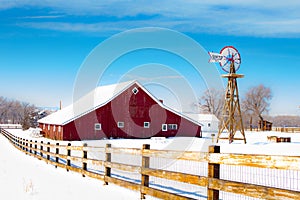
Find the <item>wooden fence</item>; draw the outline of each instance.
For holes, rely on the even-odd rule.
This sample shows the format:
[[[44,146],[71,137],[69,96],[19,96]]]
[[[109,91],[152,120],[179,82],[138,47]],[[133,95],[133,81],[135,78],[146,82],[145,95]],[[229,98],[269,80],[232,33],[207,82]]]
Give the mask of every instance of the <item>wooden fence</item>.
[[[0,124],[0,128],[5,129],[22,129],[22,125],[20,124]]]
[[[295,133],[299,133],[300,131],[300,127],[273,127],[272,129],[273,131],[286,132]]]
[[[251,155],[220,153],[220,146],[209,146],[209,152],[185,151],[185,152],[161,150],[152,150],[148,144],[143,145],[142,149],[130,148],[116,148],[108,144],[104,147],[92,147],[85,144],[82,146],[71,146],[71,143],[64,145],[57,143],[53,144],[25,139],[17,137],[2,129],[1,132],[15,147],[29,155],[33,156],[57,167],[65,168],[68,171],[80,172],[83,176],[87,176],[101,180],[106,184],[115,184],[132,190],[139,191],[141,195],[141,199],[145,199],[145,195],[149,195],[163,199],[193,199],[186,196],[151,187],[149,180],[150,177],[155,177],[207,188],[207,199],[219,199],[220,192],[227,192],[262,199],[300,199],[300,191],[297,191],[240,182],[220,179],[220,166],[224,165],[245,166],[259,168],[281,169],[300,171],[300,156],[294,156]],[[174,159],[185,161],[203,162],[207,163],[207,176],[202,176],[180,172],[150,168],[150,158],[161,158]],[[116,162],[112,162],[112,156],[119,154],[127,154],[141,157],[141,165],[124,164]],[[128,172],[134,172],[140,174],[140,181],[134,182],[112,176],[112,170],[118,170]],[[103,153],[103,159],[88,158],[88,153],[96,150]],[[100,166],[105,170],[93,170],[87,165]]]

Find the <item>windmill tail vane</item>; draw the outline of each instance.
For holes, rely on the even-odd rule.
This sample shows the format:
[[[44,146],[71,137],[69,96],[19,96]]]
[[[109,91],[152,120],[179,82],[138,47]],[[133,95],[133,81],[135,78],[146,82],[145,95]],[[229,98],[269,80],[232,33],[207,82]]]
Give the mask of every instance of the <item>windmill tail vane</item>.
[[[225,59],[227,58],[223,55],[219,53],[209,52],[208,53],[210,57],[209,62],[209,63],[220,62]]]

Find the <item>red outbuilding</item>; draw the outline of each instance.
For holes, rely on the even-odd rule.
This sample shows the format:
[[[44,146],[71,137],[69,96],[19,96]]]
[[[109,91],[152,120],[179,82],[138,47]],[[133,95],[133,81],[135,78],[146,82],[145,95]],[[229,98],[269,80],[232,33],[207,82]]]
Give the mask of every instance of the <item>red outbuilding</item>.
[[[155,97],[137,81],[132,81],[122,83],[97,87],[95,90],[87,94],[71,105],[47,116],[39,120],[39,126],[46,137],[51,139],[60,140],[89,140],[109,138],[139,138],[162,137],[202,137],[201,132],[201,124],[188,117],[183,114],[168,107]]]

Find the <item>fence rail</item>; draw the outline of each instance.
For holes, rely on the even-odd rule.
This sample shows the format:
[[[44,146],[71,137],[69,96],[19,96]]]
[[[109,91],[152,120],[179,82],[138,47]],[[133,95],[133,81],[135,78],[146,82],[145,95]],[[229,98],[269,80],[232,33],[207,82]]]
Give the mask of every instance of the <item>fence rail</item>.
[[[275,131],[284,132],[299,133],[300,131],[300,127],[273,127],[272,130]]]
[[[300,156],[281,156],[259,155],[231,154],[220,153],[220,146],[210,146],[208,152],[185,151],[187,152],[159,150],[150,149],[150,145],[143,145],[143,149],[129,148],[115,148],[108,144],[104,147],[94,147],[85,145],[81,146],[62,145],[57,142],[53,144],[25,139],[16,136],[1,128],[1,132],[15,147],[29,155],[33,156],[57,167],[65,168],[68,171],[78,172],[83,176],[87,176],[101,180],[106,184],[112,183],[132,190],[140,191],[142,200],[147,195],[163,199],[192,199],[191,197],[176,193],[152,187],[149,179],[154,177],[207,188],[207,199],[219,199],[220,191],[233,193],[255,198],[270,199],[300,199],[300,191],[279,188],[249,183],[245,183],[232,180],[225,180],[220,178],[221,171],[220,166],[226,165],[288,170],[300,171]],[[150,167],[152,162],[150,158],[160,158],[181,160],[185,162],[193,161],[198,163],[203,162],[207,163],[207,176],[203,176],[199,175],[161,169]],[[140,157],[141,161],[139,165],[127,164],[112,161],[112,157],[119,154],[126,154]],[[133,181],[127,180],[113,173],[112,170],[117,170],[139,174],[141,179]],[[91,152],[96,152],[103,155],[103,159],[88,158]]]

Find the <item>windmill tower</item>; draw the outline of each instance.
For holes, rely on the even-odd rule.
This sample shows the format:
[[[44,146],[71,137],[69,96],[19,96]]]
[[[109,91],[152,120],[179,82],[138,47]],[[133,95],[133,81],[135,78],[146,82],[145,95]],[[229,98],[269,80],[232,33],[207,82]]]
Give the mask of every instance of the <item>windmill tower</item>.
[[[219,131],[218,130],[217,143],[221,139],[228,139],[230,144],[235,140],[244,140],[244,144],[246,141],[243,124],[240,106],[239,99],[238,87],[237,82],[237,78],[242,78],[245,76],[241,74],[236,74],[236,72],[240,66],[241,60],[239,52],[234,47],[230,46],[226,46],[221,50],[220,54],[214,53],[209,53],[211,57],[210,62],[219,62],[222,68],[227,73],[221,76],[228,79],[227,87],[226,87],[224,104],[222,112],[221,125]],[[240,133],[241,137],[235,137],[238,130]]]

